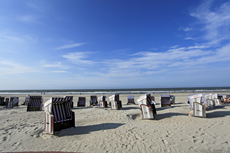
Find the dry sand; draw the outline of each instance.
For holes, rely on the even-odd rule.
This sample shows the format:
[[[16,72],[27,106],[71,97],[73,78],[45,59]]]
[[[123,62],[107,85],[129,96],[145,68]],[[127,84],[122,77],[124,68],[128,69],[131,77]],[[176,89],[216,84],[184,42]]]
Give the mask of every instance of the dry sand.
[[[26,106],[20,106],[9,109],[4,108],[0,105],[0,152],[8,151],[12,152],[21,151],[57,151],[80,152],[168,152],[230,152],[230,105],[226,104],[207,111],[207,118],[188,117],[190,106],[187,102],[187,96],[191,93],[176,93],[176,104],[169,108],[161,108],[159,104],[160,102],[160,94],[154,94],[157,103],[156,107],[157,111],[157,115],[155,120],[141,120],[141,112],[137,105],[126,105],[127,101],[127,95],[120,95],[123,105],[123,110],[112,110],[109,108],[102,109],[89,106],[89,95],[80,95],[86,97],[87,102],[87,106],[83,108],[76,107],[79,95],[74,97],[75,106],[73,110],[75,113],[75,128],[64,129],[55,135],[43,134],[44,124],[44,111],[30,112],[26,112]],[[18,95],[21,104],[27,95]],[[56,95],[43,95],[44,102],[51,97]],[[9,97],[14,95],[0,95],[1,96]],[[135,100],[141,95],[135,95]]]

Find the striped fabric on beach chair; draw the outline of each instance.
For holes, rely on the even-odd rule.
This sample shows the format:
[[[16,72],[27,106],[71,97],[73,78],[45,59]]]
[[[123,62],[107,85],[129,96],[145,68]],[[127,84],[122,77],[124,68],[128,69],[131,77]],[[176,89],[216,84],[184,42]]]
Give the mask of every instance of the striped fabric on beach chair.
[[[140,96],[140,97],[137,101],[138,105],[140,106],[142,115],[142,119],[154,119],[156,114],[157,114],[156,112],[155,105],[151,103],[151,95],[149,94],[144,95]]]
[[[44,133],[54,134],[55,131],[59,131],[62,129],[73,127],[75,127],[75,115],[73,111],[71,109],[71,96],[68,96],[64,98],[51,98],[47,101],[46,101],[44,105],[45,115],[45,126]]]
[[[18,106],[19,101],[19,97],[10,97],[10,101],[7,101],[6,104],[6,108],[13,108],[14,106]]]
[[[128,95],[127,105],[128,104],[135,104],[134,95]]]
[[[97,96],[90,96],[90,106],[93,105],[93,106],[97,105],[98,101],[97,100]]]
[[[122,108],[122,103],[119,99],[119,94],[117,94],[110,96],[109,99],[110,100],[111,110],[117,110]]]
[[[218,97],[218,95],[219,94],[216,93],[212,94],[212,100],[215,106],[217,106],[221,105],[221,101]]]
[[[77,106],[80,107],[85,107],[86,98],[84,97],[79,97],[78,103]]]
[[[202,100],[204,104],[206,104],[208,108],[214,108],[215,106],[215,104],[212,99],[212,93],[206,93],[208,94],[203,94],[202,96]]]
[[[0,95],[0,105],[6,105],[6,103],[4,101],[5,97],[1,97]]]
[[[107,106],[106,96],[102,96],[98,97],[99,108],[106,108]]]
[[[38,111],[42,110],[42,104],[43,100],[42,96],[30,96],[30,97],[27,107],[27,111]]]
[[[190,116],[199,117],[206,117],[206,107],[203,103],[202,105],[202,94],[200,93],[195,93],[197,94],[193,94],[188,96],[188,100],[190,104],[192,110],[189,114]]]
[[[71,105],[71,107],[72,109],[74,104],[73,100],[73,96],[66,96],[63,98],[67,98],[67,99],[70,103]]]

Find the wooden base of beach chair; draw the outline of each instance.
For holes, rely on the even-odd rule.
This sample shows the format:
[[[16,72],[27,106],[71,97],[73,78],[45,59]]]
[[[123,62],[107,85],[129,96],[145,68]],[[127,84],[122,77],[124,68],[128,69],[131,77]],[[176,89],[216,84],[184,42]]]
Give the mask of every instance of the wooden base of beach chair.
[[[201,117],[206,118],[206,109],[205,105],[199,104],[201,103],[194,102],[193,105],[193,116],[196,117]]]
[[[154,114],[152,109],[151,106],[147,106],[147,105],[142,104],[140,105],[141,109],[142,117],[143,121],[145,119],[154,119],[155,118],[155,114]]]
[[[171,104],[161,104],[161,107],[171,107]]]
[[[115,102],[111,102],[111,110],[117,110],[122,108],[122,106],[121,101],[116,102],[115,100]]]

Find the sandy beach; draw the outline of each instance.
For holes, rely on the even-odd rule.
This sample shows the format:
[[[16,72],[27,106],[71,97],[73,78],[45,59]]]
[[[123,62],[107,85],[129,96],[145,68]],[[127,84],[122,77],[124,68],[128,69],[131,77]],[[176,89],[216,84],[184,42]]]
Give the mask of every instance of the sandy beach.
[[[112,110],[108,108],[103,109],[89,106],[90,95],[74,95],[74,108],[72,109],[75,113],[75,128],[70,128],[62,130],[55,135],[43,134],[45,116],[44,111],[26,112],[26,107],[20,104],[24,102],[26,95],[0,95],[0,96],[5,97],[18,96],[20,105],[11,109],[7,109],[0,105],[0,152],[33,151],[55,151],[78,152],[132,152],[136,153],[143,152],[215,152],[230,152],[230,104],[225,104],[221,105],[207,111],[207,118],[190,117],[188,115],[190,111],[190,106],[187,102],[187,96],[192,93],[175,93],[177,103],[170,108],[166,107],[161,108],[160,103],[160,94],[154,94],[157,103],[156,107],[157,113],[156,119],[152,120],[141,120],[141,112],[138,105],[126,105],[128,95],[119,95],[124,107],[120,110]],[[78,96],[86,97],[86,107],[77,107]],[[44,102],[53,97],[60,97],[66,95],[42,95]],[[135,102],[140,95],[141,94],[135,94]],[[223,93],[224,97],[226,93]]]

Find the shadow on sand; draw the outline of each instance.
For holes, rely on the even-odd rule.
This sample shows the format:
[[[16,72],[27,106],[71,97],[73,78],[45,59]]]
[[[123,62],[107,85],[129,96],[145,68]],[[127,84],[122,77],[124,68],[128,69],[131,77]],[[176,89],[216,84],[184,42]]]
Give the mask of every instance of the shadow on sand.
[[[188,114],[178,113],[165,113],[163,114],[156,114],[156,116],[154,120],[160,120],[165,118],[169,118],[175,116],[188,116]]]
[[[126,110],[137,109],[141,109],[138,107],[122,107],[121,110]]]
[[[230,112],[228,111],[213,111],[215,112],[208,113],[206,114],[206,118],[217,118],[221,117],[230,116]]]
[[[125,124],[117,123],[103,123],[101,124],[94,125],[82,126],[77,126],[74,128],[64,129],[57,134],[58,137],[67,136],[77,135],[88,134],[94,131],[99,131],[111,129],[115,129]]]

